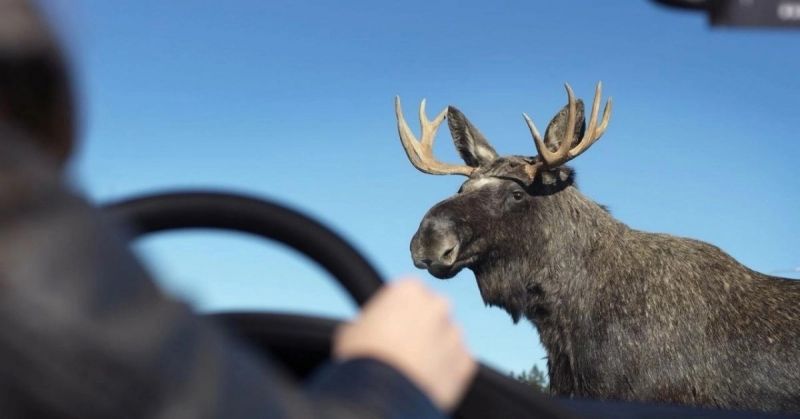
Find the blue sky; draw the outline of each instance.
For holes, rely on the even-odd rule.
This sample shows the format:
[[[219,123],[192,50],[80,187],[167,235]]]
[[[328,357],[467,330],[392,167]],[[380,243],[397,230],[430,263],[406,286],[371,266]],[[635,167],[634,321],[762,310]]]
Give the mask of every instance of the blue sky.
[[[562,83],[569,82],[579,96],[589,100],[599,79],[616,103],[606,136],[574,162],[582,192],[610,208],[616,217],[634,228],[696,238],[714,243],[754,270],[800,277],[800,231],[800,139],[797,135],[800,104],[800,31],[711,30],[702,16],[666,10],[644,0],[599,2],[587,0],[538,1],[350,2],[296,1],[159,1],[43,0],[56,17],[73,51],[83,94],[84,142],[72,168],[74,183],[96,202],[167,189],[200,188],[226,189],[276,199],[324,220],[356,244],[389,277],[414,274],[451,299],[475,354],[500,369],[520,371],[546,362],[534,328],[525,322],[515,325],[500,309],[483,307],[472,273],[466,270],[450,281],[439,281],[413,268],[407,246],[425,210],[456,191],[462,178],[424,175],[410,166],[398,141],[391,100],[398,94],[403,98],[407,119],[415,123],[418,100],[426,97],[431,115],[449,104],[457,105],[486,135],[501,154],[535,154],[533,144],[520,113],[527,112],[542,127],[566,101]],[[281,246],[221,233],[189,232],[149,238],[136,247],[165,288],[190,300],[203,310],[236,309],[287,310],[337,316],[353,315],[352,304],[324,273]],[[435,151],[442,160],[458,161],[447,128],[441,129]]]

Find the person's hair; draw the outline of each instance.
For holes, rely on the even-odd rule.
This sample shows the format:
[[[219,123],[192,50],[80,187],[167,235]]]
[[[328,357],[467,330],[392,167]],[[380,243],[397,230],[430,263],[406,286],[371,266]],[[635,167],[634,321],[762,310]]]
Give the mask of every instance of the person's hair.
[[[71,151],[75,134],[75,106],[69,69],[63,52],[46,22],[33,5],[24,0],[0,0],[0,122],[27,133],[42,149],[59,163],[64,163]]]

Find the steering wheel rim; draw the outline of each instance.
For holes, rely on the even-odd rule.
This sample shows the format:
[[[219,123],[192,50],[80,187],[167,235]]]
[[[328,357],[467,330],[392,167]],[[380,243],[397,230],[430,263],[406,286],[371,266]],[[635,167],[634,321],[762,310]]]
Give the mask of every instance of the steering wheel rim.
[[[247,196],[220,192],[172,192],[131,198],[106,205],[102,208],[114,219],[123,223],[129,230],[132,240],[148,234],[169,230],[202,228],[241,232],[283,243],[302,253],[325,269],[346,289],[349,296],[361,307],[384,283],[376,269],[351,245],[330,229],[316,221],[296,211],[275,203]]]

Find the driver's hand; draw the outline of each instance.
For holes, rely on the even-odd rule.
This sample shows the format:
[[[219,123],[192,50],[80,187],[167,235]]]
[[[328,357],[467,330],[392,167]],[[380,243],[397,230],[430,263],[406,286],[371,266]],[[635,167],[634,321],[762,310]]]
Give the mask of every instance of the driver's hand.
[[[461,332],[451,317],[449,301],[434,293],[417,280],[400,280],[387,285],[372,298],[353,322],[340,327],[334,339],[334,357],[343,360],[359,357],[372,357],[388,364],[406,375],[428,395],[441,410],[449,412],[457,405],[476,371],[477,365],[465,347]]]

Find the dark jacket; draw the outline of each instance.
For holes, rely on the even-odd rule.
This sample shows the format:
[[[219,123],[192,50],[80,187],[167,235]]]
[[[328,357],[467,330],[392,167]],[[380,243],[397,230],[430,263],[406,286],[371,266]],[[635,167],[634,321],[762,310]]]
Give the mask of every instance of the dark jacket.
[[[5,419],[38,417],[91,419],[98,418],[438,418],[443,416],[426,396],[400,373],[380,362],[366,358],[327,365],[307,383],[295,383],[271,363],[183,305],[163,295],[101,215],[63,185],[55,165],[43,159],[31,144],[10,130],[0,126],[0,417]]]

